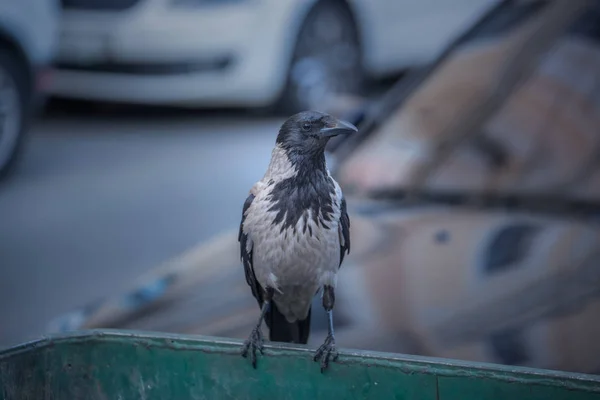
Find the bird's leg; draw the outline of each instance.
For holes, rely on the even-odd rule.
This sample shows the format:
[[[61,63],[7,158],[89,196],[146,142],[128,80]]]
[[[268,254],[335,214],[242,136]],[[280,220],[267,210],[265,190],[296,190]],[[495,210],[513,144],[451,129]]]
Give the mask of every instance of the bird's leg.
[[[314,357],[314,361],[320,360],[321,368],[322,374],[328,366],[330,361],[336,361],[338,357],[338,354],[336,349],[333,324],[333,317],[332,312],[335,301],[334,287],[326,285],[323,290],[323,306],[327,313],[328,321],[328,334],[323,344],[317,350]]]
[[[274,290],[269,287],[265,292],[265,294],[260,316],[256,325],[245,342],[242,348],[242,355],[245,359],[250,351],[252,365],[255,369],[257,360],[256,355],[257,349],[263,355],[263,343],[264,343],[261,326],[265,316],[270,306]]]

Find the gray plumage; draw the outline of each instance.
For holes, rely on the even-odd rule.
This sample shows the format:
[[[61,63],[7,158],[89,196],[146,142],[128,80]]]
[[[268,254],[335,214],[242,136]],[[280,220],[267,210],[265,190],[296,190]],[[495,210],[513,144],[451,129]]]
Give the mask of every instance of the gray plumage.
[[[302,112],[291,117],[281,126],[266,174],[252,187],[244,205],[239,233],[240,249],[247,280],[268,324],[270,340],[303,343],[307,342],[310,329],[310,314],[312,299],[321,288],[328,288],[331,307],[323,303],[329,313],[333,305],[333,291],[336,287],[337,275],[345,254],[350,250],[349,227],[350,223],[346,210],[346,203],[340,187],[327,170],[324,154],[325,146],[329,138],[338,134],[357,131],[355,127],[325,114],[316,112]]]
[[[330,179],[332,190],[324,191],[314,190],[315,196],[320,196],[323,204],[330,204],[330,212],[320,209],[299,209],[277,210],[278,195],[275,189],[276,185],[287,179],[297,180],[297,172],[279,145],[273,151],[271,163],[263,179],[254,185],[251,191],[254,198],[247,211],[242,232],[248,235],[246,250],[253,252],[253,268],[256,280],[263,287],[275,288],[273,300],[289,322],[305,319],[313,297],[318,289],[326,285],[335,287],[337,270],[340,264],[340,242],[343,242],[340,226],[341,203],[342,197],[341,189],[329,175],[325,175],[325,179]],[[291,224],[276,219],[281,212],[288,217],[295,216]],[[298,188],[299,193],[304,189]]]

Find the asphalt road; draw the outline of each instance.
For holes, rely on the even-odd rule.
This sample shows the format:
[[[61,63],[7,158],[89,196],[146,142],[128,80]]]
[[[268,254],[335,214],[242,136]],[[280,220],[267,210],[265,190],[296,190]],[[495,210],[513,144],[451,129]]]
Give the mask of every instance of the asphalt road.
[[[0,188],[0,347],[38,337],[50,319],[96,299],[115,293],[137,276],[219,232],[236,227],[239,222],[241,207],[251,185],[260,178],[266,167],[280,120],[258,118],[237,113],[181,112],[156,114],[152,109],[133,114],[114,113],[51,115],[35,124],[20,172]]]

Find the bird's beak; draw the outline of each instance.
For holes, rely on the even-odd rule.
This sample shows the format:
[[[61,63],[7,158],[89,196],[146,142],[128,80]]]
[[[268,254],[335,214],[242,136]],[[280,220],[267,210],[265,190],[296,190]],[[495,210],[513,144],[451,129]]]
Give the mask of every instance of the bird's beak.
[[[333,137],[342,134],[348,134],[355,133],[358,131],[357,127],[350,123],[345,121],[337,120],[334,125],[329,125],[321,129],[320,132],[324,137]]]

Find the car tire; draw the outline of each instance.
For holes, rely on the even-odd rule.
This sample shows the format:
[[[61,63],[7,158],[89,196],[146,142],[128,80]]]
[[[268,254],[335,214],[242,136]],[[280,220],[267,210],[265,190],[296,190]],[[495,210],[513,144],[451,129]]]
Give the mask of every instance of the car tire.
[[[0,47],[0,181],[4,180],[10,176],[14,171],[23,150],[28,125],[30,108],[29,80],[26,67],[15,52]]]
[[[366,79],[362,63],[362,53],[358,29],[350,10],[344,2],[332,0],[324,0],[317,3],[308,13],[299,31],[289,65],[285,86],[281,95],[276,104],[277,112],[288,115],[305,110],[316,110],[325,111],[336,97],[345,95],[362,96]]]

